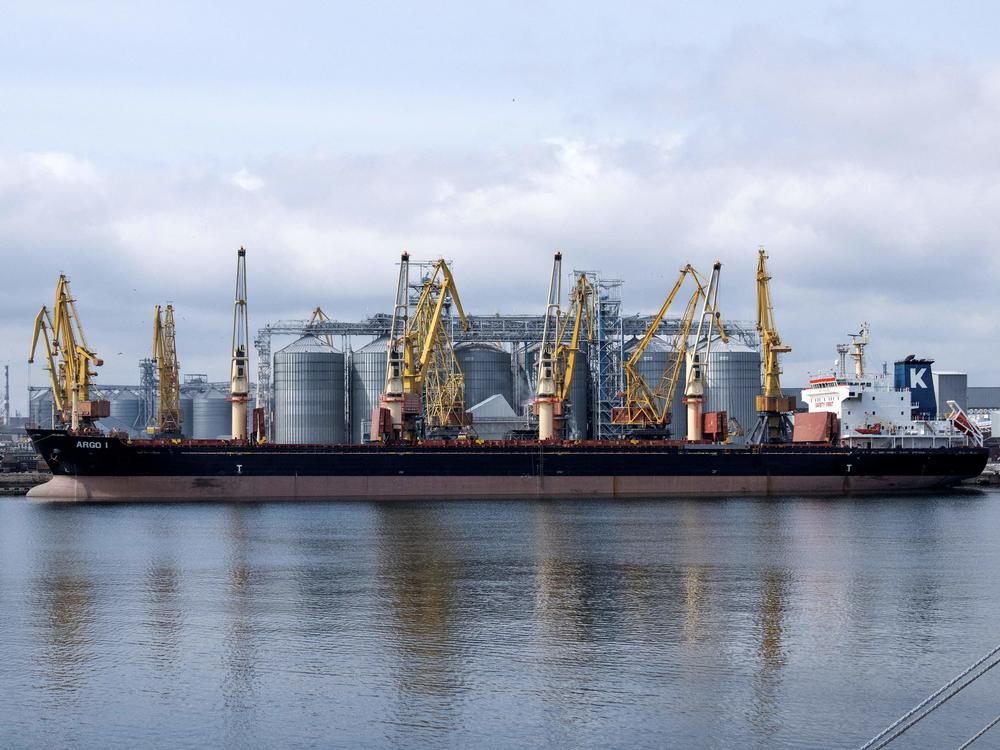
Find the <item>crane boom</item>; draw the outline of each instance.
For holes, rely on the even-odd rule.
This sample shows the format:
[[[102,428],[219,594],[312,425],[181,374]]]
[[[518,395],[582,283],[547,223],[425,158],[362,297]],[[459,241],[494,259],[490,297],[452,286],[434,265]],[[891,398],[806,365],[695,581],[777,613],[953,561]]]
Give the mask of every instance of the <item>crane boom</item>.
[[[327,316],[319,305],[313,311],[307,325],[307,330],[317,325],[321,325],[325,323],[330,323],[331,319]],[[334,345],[332,335],[328,333],[318,335],[318,338],[331,347]]]
[[[167,305],[161,316],[161,307],[156,305],[154,315],[153,359],[158,371],[159,384],[158,389],[159,401],[156,420],[158,433],[165,435],[181,435],[182,419],[180,406],[179,363],[177,357],[174,315],[172,305]]]
[[[756,397],[757,422],[750,434],[750,443],[790,442],[792,430],[788,413],[795,410],[795,399],[783,396],[780,384],[781,370],[778,355],[792,351],[791,347],[783,344],[776,326],[770,287],[771,278],[766,267],[767,254],[762,246],[758,251],[758,262],[756,276],[757,302],[757,329],[761,338],[763,392]]]

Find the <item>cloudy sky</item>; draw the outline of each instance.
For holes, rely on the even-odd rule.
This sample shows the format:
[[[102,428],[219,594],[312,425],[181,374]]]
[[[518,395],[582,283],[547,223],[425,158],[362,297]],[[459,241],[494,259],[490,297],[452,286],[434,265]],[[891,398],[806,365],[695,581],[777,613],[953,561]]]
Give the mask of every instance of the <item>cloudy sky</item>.
[[[11,365],[16,408],[24,409],[23,386],[44,383],[45,372],[25,364],[33,315],[51,300],[58,272],[69,274],[91,345],[107,360],[99,381],[134,382],[137,359],[149,355],[152,305],[170,301],[177,307],[181,367],[222,379],[227,371],[235,248],[248,247],[251,329],[278,318],[304,317],[319,303],[334,319],[356,318],[390,308],[398,253],[451,259],[468,312],[541,312],[553,249],[563,249],[568,265],[625,279],[626,310],[655,311],[683,262],[707,269],[717,257],[723,262],[722,307],[727,318],[753,317],[755,248],[769,248],[779,329],[795,351],[784,360],[788,385],[833,362],[835,345],[869,319],[877,362],[912,353],[934,356],[940,369],[967,370],[972,385],[1000,384],[996,293],[1000,280],[1000,50],[995,40],[1000,11],[983,2],[689,3],[469,2],[381,3],[61,3],[7,1],[0,30],[0,251],[6,282],[0,300],[0,358]]]

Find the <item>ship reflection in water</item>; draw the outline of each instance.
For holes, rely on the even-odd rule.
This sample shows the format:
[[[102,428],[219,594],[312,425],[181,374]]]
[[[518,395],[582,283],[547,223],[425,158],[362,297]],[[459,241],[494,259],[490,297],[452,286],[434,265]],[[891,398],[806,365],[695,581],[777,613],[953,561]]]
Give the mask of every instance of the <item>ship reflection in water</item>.
[[[1000,549],[991,530],[1000,527],[1000,494],[970,492],[936,497],[851,500],[615,502],[482,502],[350,504],[44,506],[15,499],[0,504],[0,703],[0,747],[477,747],[816,747],[857,745],[993,645],[999,611]],[[912,732],[917,747],[955,746],[995,713],[996,683],[985,678]]]

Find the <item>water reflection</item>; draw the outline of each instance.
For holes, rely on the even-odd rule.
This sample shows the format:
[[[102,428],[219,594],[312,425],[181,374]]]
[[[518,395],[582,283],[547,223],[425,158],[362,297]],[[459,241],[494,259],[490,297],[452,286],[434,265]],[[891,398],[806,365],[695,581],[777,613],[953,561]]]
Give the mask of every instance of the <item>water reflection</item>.
[[[258,666],[261,661],[257,642],[259,628],[254,619],[255,572],[249,560],[251,542],[248,520],[258,509],[252,506],[227,506],[225,516],[226,579],[224,612],[226,620],[223,650],[224,678],[222,682],[222,692],[226,709],[227,733],[231,744],[238,747],[252,741],[260,703],[258,693]]]
[[[393,683],[398,696],[394,704],[394,723],[403,727],[425,727],[448,728],[456,725],[456,699],[464,685],[463,638],[459,630],[459,580],[463,575],[460,558],[449,537],[448,527],[436,510],[405,505],[380,505],[376,512],[377,556],[377,584],[385,610],[381,613],[390,642],[395,648],[397,666],[393,671]]]
[[[85,559],[78,549],[81,537],[87,535],[70,509],[51,508],[39,518],[45,534],[52,536],[53,542],[37,560],[34,567],[37,571],[32,588],[35,622],[43,624],[40,664],[44,669],[43,687],[55,693],[70,693],[80,690],[86,683],[94,633],[93,628],[96,606],[95,586],[87,573]]]
[[[181,573],[177,568],[175,528],[166,518],[161,516],[153,520],[146,528],[145,541],[150,550],[150,560],[145,574],[144,593],[147,604],[146,624],[149,630],[149,643],[150,657],[154,667],[165,672],[178,669],[183,635],[183,617],[180,599]]]
[[[814,502],[482,503],[70,508],[0,503],[0,527],[4,532],[0,659],[0,746],[146,747],[475,746],[642,747],[827,747],[850,743],[850,718],[912,703],[915,686],[952,673],[996,638],[999,501],[954,508],[954,500]],[[952,703],[962,724],[927,724],[920,746],[943,747],[994,712],[995,682]]]

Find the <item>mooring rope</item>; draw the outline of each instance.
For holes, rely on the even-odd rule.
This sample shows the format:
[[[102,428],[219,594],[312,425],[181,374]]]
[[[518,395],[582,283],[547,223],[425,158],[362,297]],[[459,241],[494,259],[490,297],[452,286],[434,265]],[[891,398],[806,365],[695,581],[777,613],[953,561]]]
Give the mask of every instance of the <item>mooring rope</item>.
[[[991,664],[978,674],[936,703],[923,713],[890,736],[886,737],[906,722],[925,707],[994,656],[1000,652],[1000,644],[982,658],[947,683],[923,701],[883,730],[862,746],[859,750],[881,750],[913,726],[991,669],[1000,664],[1000,660]]]

